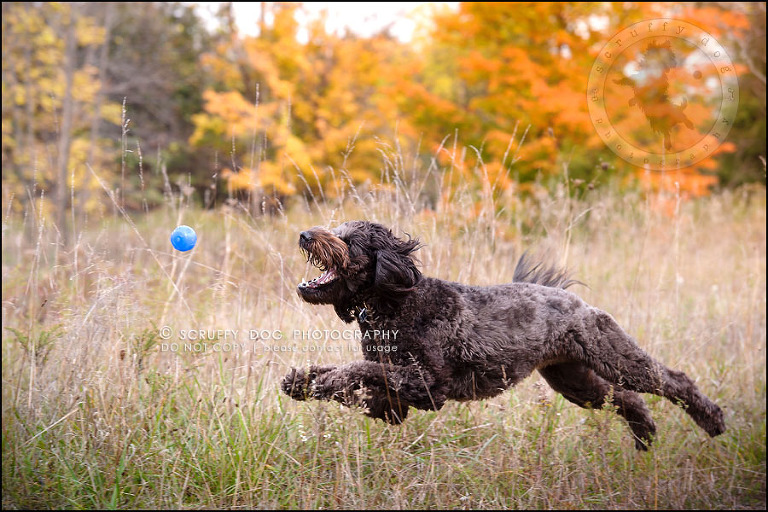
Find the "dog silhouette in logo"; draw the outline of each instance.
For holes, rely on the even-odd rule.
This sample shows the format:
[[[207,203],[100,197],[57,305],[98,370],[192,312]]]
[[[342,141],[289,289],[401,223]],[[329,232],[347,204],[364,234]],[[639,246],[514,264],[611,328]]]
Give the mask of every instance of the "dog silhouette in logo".
[[[627,103],[631,106],[637,106],[643,113],[649,122],[653,131],[662,136],[664,146],[667,151],[672,150],[672,129],[680,123],[689,129],[693,129],[693,124],[684,112],[688,102],[684,98],[679,105],[672,102],[669,96],[669,72],[677,66],[677,58],[671,47],[670,40],[658,45],[655,41],[650,43],[643,53],[643,57],[639,63],[639,71],[632,77],[624,77],[612,80],[618,85],[631,87],[633,91],[633,97]]]

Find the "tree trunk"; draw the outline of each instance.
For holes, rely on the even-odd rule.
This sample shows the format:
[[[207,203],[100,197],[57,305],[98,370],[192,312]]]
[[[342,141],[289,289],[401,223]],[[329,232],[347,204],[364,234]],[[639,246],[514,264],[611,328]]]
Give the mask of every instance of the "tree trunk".
[[[66,220],[68,191],[67,182],[72,134],[72,121],[74,106],[74,101],[72,92],[76,63],[76,5],[71,3],[69,21],[65,29],[65,47],[64,66],[65,90],[62,105],[62,117],[60,129],[58,148],[57,197],[57,221],[65,246],[70,238]]]
[[[89,150],[87,160],[93,166],[94,150],[98,143],[100,129],[101,113],[101,109],[106,90],[106,75],[109,56],[109,49],[112,25],[113,11],[113,3],[107,1],[104,5],[104,21],[105,37],[100,51],[97,65],[98,69],[99,90],[96,94],[93,117],[91,123],[91,134]]]

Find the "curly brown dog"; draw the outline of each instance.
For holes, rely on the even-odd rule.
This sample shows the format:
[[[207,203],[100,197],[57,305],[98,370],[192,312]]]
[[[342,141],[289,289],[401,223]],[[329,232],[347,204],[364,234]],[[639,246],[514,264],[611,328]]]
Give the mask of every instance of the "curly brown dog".
[[[532,264],[524,255],[517,264],[512,283],[488,287],[470,286],[421,276],[412,255],[421,246],[417,239],[399,239],[381,224],[353,220],[331,231],[317,227],[300,233],[299,244],[310,262],[323,271],[321,276],[298,286],[299,297],[312,304],[331,304],[344,322],[358,321],[365,359],[340,366],[331,365],[294,369],[282,381],[282,390],[297,401],[310,397],[361,406],[367,415],[396,424],[406,419],[409,407],[438,411],[448,399],[463,401],[494,397],[538,369],[553,389],[578,406],[599,408],[610,398],[633,432],[636,449],[647,450],[656,428],[645,402],[638,393],[654,393],[681,405],[697,424],[713,437],[726,431],[722,410],[699,391],[690,378],[655,361],[628,336],[608,313],[590,306],[565,288],[573,283],[562,270]]]

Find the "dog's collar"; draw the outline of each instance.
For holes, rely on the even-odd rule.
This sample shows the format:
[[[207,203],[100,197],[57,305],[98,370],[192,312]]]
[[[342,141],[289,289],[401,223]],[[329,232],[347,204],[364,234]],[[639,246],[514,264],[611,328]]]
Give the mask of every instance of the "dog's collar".
[[[369,323],[373,321],[373,309],[366,303],[356,306],[349,312],[357,319],[359,323]]]

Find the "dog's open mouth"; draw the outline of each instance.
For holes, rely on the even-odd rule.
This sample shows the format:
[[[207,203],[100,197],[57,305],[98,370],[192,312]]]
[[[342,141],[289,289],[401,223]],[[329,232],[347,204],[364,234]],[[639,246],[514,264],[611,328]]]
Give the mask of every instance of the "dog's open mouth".
[[[331,289],[341,280],[348,263],[348,248],[345,242],[329,231],[317,227],[300,233],[299,239],[299,248],[310,264],[317,267],[322,274],[308,282],[303,280],[298,286],[299,293],[305,300],[312,299],[326,298]]]
[[[315,278],[308,282],[303,281],[299,284],[299,288],[305,288],[316,289],[329,284],[337,280],[339,277],[334,269],[329,269],[324,271],[321,275]]]
[[[304,290],[311,289],[317,289],[335,282],[339,277],[339,276],[335,268],[328,264],[310,250],[302,247],[302,252],[304,252],[307,258],[307,261],[322,271],[321,275],[308,282],[303,281],[299,284],[299,288]]]

